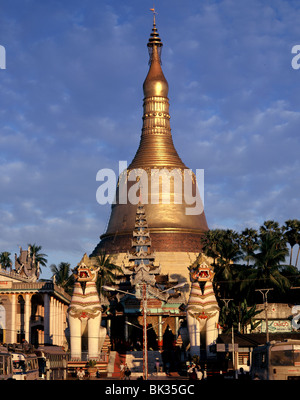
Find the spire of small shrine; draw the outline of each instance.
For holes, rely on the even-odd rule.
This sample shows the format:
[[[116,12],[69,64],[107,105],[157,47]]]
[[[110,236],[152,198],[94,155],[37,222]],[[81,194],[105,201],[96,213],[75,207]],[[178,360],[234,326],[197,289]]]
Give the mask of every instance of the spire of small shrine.
[[[155,286],[155,275],[160,274],[160,269],[159,265],[155,265],[155,254],[151,250],[151,240],[146,217],[144,205],[140,202],[139,202],[136,213],[135,226],[133,231],[132,246],[132,251],[128,253],[128,265],[124,269],[125,274],[131,275],[131,282],[134,287],[137,283],[146,282]]]

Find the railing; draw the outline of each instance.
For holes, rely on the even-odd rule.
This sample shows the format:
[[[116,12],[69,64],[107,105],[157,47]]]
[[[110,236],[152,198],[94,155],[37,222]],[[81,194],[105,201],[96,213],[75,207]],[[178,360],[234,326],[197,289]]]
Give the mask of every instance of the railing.
[[[55,284],[51,281],[39,282],[29,282],[31,281],[27,279],[29,278],[22,277],[17,273],[14,271],[7,271],[3,269],[0,269],[0,273],[1,275],[5,275],[23,281],[21,282],[13,282],[12,284],[12,288],[18,290],[29,289],[33,290],[48,291],[55,291],[60,294],[66,298],[70,300],[71,296],[66,293],[63,288]]]
[[[104,352],[99,354],[97,359],[95,359],[95,361],[100,362],[101,362],[105,363],[109,361],[109,353]],[[81,361],[85,361],[87,362],[89,361],[88,352],[86,351],[82,352],[81,353]],[[94,360],[94,358],[92,359]]]

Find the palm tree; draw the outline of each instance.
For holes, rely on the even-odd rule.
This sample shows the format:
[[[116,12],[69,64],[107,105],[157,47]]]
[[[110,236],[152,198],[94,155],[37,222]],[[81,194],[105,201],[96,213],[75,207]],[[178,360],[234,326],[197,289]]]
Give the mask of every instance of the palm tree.
[[[214,258],[215,279],[214,280],[218,296],[227,296],[229,290],[231,290],[237,275],[237,264],[236,264],[242,255],[240,248],[239,237],[238,233],[230,229],[226,230],[216,229],[205,233],[201,241],[203,245],[202,250],[205,255]]]
[[[298,243],[299,243],[300,229],[300,221],[295,219],[291,220],[287,220],[285,223],[284,229],[285,229],[284,237],[289,244],[291,248],[290,255],[290,265],[292,265],[293,249],[294,246]],[[297,257],[298,259],[298,254]]]
[[[40,253],[42,246],[39,246],[35,244],[28,244],[29,247],[30,245],[31,251],[31,256],[32,258],[34,254],[35,256],[35,260],[36,266],[39,261],[40,266],[42,266],[46,267],[47,261],[46,256],[47,258],[47,255],[43,253]]]
[[[5,251],[0,254],[0,264],[5,270],[9,268],[11,271],[12,267],[12,262],[9,256],[12,254],[10,253]]]
[[[286,241],[283,235],[284,229],[284,227],[280,227],[278,222],[271,220],[267,221],[265,221],[263,226],[260,227],[260,236],[263,237],[263,235],[268,235],[273,236],[276,240],[276,248],[286,248]]]
[[[260,228],[260,232],[261,234],[272,233],[277,235],[281,235],[281,229],[278,222],[271,220],[267,220],[269,221],[264,221],[264,223]]]
[[[240,235],[240,239],[241,247],[245,254],[245,260],[247,261],[247,265],[249,266],[250,256],[254,254],[258,247],[258,235],[257,231],[251,228],[247,228],[242,231]]]
[[[217,260],[215,272],[216,272],[215,280],[225,280],[229,281],[233,279],[235,264],[241,259],[242,253],[240,249],[239,236],[235,231],[227,229],[229,230],[223,230],[219,235],[219,241],[217,245],[217,249],[219,254]]]
[[[245,298],[242,302],[237,305],[235,303],[231,303],[229,307],[223,306],[220,313],[220,323],[223,328],[224,333],[228,333],[233,326],[236,331],[241,331],[241,333],[245,333],[246,328],[250,325],[250,330],[253,331],[260,323],[260,321],[254,323],[254,317],[262,311],[260,310],[256,310],[256,304],[249,308]]]
[[[118,274],[123,273],[123,269],[112,262],[110,257],[106,252],[102,252],[97,256],[91,258],[95,266],[100,267],[98,274],[96,285],[99,293],[107,297],[107,292],[103,288],[104,285],[108,285],[115,284],[118,278]]]
[[[232,230],[228,229],[227,230],[223,230],[217,247],[219,254],[218,262],[225,265],[229,265],[240,260],[242,256],[242,251],[241,253],[240,246],[239,237],[238,233]]]
[[[251,270],[248,276],[249,282],[250,280],[250,287],[259,282],[260,287],[273,287],[278,288],[282,292],[290,287],[290,283],[288,278],[282,274],[283,267],[279,264],[285,261],[285,259],[288,254],[288,250],[287,245],[283,246],[283,243],[279,239],[277,235],[271,232],[264,232],[260,235],[258,252],[249,257],[254,262],[254,266]],[[249,283],[245,280],[242,284],[242,286]]]
[[[55,283],[59,286],[63,288],[68,294],[72,294],[73,287],[74,285],[74,281],[75,281],[73,273],[72,273],[70,268],[70,264],[66,262],[61,262],[58,266],[58,267],[54,264],[53,263],[50,267],[54,277],[55,277]]]
[[[205,255],[214,259],[213,265],[219,255],[218,248],[218,246],[222,232],[220,229],[213,229],[215,230],[210,230],[204,233],[202,237],[201,238],[201,243],[202,251]]]

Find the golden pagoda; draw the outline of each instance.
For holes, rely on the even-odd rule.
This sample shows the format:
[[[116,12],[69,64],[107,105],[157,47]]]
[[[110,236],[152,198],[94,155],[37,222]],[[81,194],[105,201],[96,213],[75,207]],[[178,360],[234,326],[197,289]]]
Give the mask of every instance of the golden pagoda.
[[[122,172],[127,176],[133,170],[142,170],[147,173],[148,185],[148,190],[142,199],[147,215],[149,229],[152,241],[152,247],[155,251],[157,260],[161,266],[161,273],[169,274],[170,278],[188,280],[188,267],[195,259],[201,249],[200,237],[208,228],[204,211],[196,215],[187,215],[186,209],[191,205],[186,203],[183,195],[181,202],[175,201],[176,193],[175,174],[184,179],[184,171],[189,171],[192,178],[192,190],[194,194],[199,192],[195,180],[195,176],[185,165],[180,158],[174,146],[171,132],[170,121],[168,91],[169,87],[161,66],[161,52],[163,44],[158,34],[154,12],[153,26],[147,46],[150,58],[149,63],[149,70],[143,85],[144,98],[143,107],[143,121],[142,132],[139,146],[134,158],[126,171]],[[91,255],[96,255],[102,250],[114,256],[114,262],[121,265],[131,245],[132,234],[135,224],[137,205],[129,202],[122,204],[119,200],[119,184],[116,190],[116,204],[112,204],[111,215],[106,231],[100,238],[101,240]],[[169,187],[162,186],[161,180],[158,186],[159,193],[156,193],[160,201],[153,201],[153,191],[158,190],[152,184],[151,176],[172,172],[175,176],[170,181]],[[128,192],[135,182],[127,182]],[[163,200],[167,198],[171,200],[168,202]]]

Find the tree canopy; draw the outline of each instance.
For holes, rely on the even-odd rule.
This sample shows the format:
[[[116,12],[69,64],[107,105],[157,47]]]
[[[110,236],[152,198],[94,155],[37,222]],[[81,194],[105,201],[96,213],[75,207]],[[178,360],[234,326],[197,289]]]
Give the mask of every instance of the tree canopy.
[[[288,220],[282,227],[275,221],[265,221],[259,229],[247,228],[240,233],[230,230],[215,229],[204,233],[202,240],[202,252],[211,258],[215,269],[214,285],[218,298],[233,298],[236,302],[241,303],[246,299],[249,304],[254,304],[259,301],[258,295],[254,290],[260,288],[272,288],[273,301],[282,302],[294,302],[296,294],[290,287],[299,286],[300,280],[300,274],[297,266],[299,255],[300,220]],[[298,245],[298,253],[293,258],[293,250]]]

